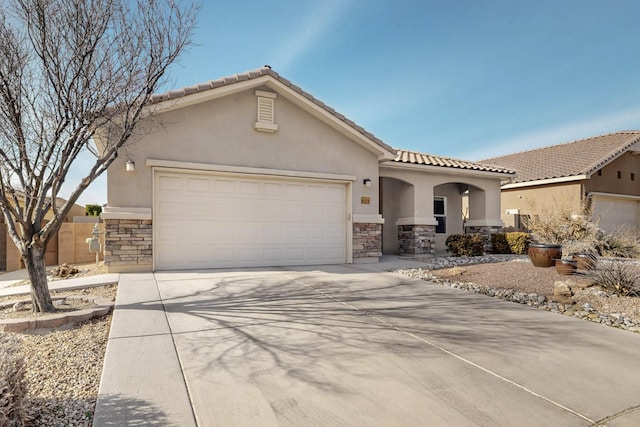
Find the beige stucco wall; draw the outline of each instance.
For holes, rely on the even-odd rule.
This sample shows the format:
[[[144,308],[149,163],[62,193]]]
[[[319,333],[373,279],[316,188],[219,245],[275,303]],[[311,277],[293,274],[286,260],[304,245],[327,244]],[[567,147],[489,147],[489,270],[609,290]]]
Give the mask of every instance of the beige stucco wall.
[[[380,173],[383,184],[382,190],[383,204],[382,213],[385,220],[383,227],[383,251],[396,254],[398,247],[396,221],[400,218],[414,217],[417,221],[426,219],[435,224],[433,209],[433,196],[447,197],[447,234],[436,235],[435,248],[437,252],[446,252],[445,239],[450,234],[463,233],[463,207],[460,187],[471,186],[469,218],[476,225],[501,225],[500,212],[501,212],[500,177],[484,177],[479,174],[467,173],[465,171],[441,168],[442,170],[422,168],[403,168],[381,164]]]
[[[587,193],[592,192],[601,192],[640,196],[640,155],[627,152],[612,162],[601,169],[601,175],[593,174],[590,179],[585,181],[585,190]],[[634,180],[631,179],[631,174],[634,174]],[[618,178],[618,172],[620,172],[620,178]]]
[[[519,210],[520,215],[533,215],[545,210],[551,210],[556,206],[567,206],[579,213],[580,212],[582,189],[582,181],[578,181],[571,183],[557,184],[541,186],[534,186],[502,190],[502,210],[501,214],[506,229],[511,229],[514,225],[515,215],[506,213],[507,210]]]
[[[356,176],[352,194],[353,214],[378,214],[378,160],[376,155],[280,95],[275,99],[275,119],[278,129],[276,133],[266,133],[253,130],[256,119],[256,103],[255,88],[221,98],[163,113],[158,117],[161,124],[122,151],[108,171],[108,206],[116,207],[152,208],[152,169],[145,165],[147,159],[165,160],[196,163],[336,174]],[[125,172],[125,162],[130,159],[135,162],[135,172]],[[364,178],[371,178],[372,186],[368,188],[361,184]],[[361,204],[361,196],[370,196],[370,205]],[[271,90],[262,86],[261,90]]]

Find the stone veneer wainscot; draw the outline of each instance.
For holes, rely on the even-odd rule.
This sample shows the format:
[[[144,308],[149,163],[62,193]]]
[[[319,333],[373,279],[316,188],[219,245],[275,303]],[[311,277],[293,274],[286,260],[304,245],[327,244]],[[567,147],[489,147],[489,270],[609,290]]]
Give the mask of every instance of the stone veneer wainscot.
[[[147,265],[151,266],[152,262],[152,220],[123,219],[105,219],[105,252],[104,263],[107,268],[114,266],[134,266]]]
[[[150,272],[153,268],[153,251],[152,221],[151,208],[116,208],[107,206],[102,213],[101,217],[105,225],[105,244],[104,263],[109,272]]]
[[[353,256],[354,262],[358,262],[359,259],[370,258],[375,258],[377,259],[382,256],[382,224],[378,223],[353,223]]]
[[[400,254],[432,254],[434,251],[434,242],[436,234],[436,225],[398,225],[399,250]]]

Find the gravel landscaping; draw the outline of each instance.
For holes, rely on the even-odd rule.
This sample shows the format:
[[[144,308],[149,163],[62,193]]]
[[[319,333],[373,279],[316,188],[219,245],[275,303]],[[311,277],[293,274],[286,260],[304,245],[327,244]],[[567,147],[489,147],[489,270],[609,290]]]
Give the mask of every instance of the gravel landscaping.
[[[605,292],[591,284],[590,280],[581,275],[566,276],[558,274],[554,268],[546,268],[534,267],[526,257],[502,256],[486,256],[482,257],[438,258],[419,268],[396,270],[397,273],[443,285],[527,305],[532,307],[575,317],[635,332],[640,332],[640,297],[624,297]],[[571,297],[559,298],[554,294],[554,284],[560,281],[567,285],[571,293]],[[640,270],[640,261],[625,261]]]
[[[111,314],[96,319],[52,329],[39,329],[23,333],[11,334],[19,339],[18,353],[24,357],[27,386],[26,411],[30,418],[28,426],[91,426],[98,392],[111,320]],[[79,290],[73,290],[73,294],[95,295],[116,300],[117,284]],[[8,297],[0,300],[8,300],[16,297]],[[61,294],[53,291],[53,295]]]

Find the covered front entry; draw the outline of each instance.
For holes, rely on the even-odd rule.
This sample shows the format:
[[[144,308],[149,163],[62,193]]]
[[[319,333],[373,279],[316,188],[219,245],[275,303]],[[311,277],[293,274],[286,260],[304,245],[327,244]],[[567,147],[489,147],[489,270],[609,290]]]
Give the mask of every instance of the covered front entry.
[[[155,270],[326,264],[338,264],[347,262],[347,213],[348,185],[343,182],[334,182],[325,180],[242,174],[192,172],[161,170],[154,173],[153,231],[154,239],[154,266]]]
[[[383,252],[389,254],[408,254],[415,255],[447,253],[446,240],[450,234],[477,234],[482,236],[485,241],[486,250],[490,250],[490,235],[502,230],[503,223],[500,219],[499,181],[474,177],[472,181],[452,180],[452,174],[420,173],[417,169],[405,170],[398,167],[386,167],[381,170],[380,185],[381,189],[380,210],[385,220],[383,227]]]

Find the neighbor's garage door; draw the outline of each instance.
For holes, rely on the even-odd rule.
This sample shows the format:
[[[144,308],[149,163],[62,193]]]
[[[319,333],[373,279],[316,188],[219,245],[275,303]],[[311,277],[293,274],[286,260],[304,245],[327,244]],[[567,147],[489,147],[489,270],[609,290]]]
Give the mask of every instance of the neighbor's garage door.
[[[594,218],[600,218],[600,228],[610,232],[623,227],[634,228],[640,226],[640,201],[633,199],[621,199],[612,197],[594,196],[593,209],[593,214]]]
[[[154,192],[153,231],[155,268],[159,270],[257,266],[273,266],[345,263],[347,234],[346,223],[346,184],[305,179],[297,179],[170,172],[155,172],[154,177]]]

